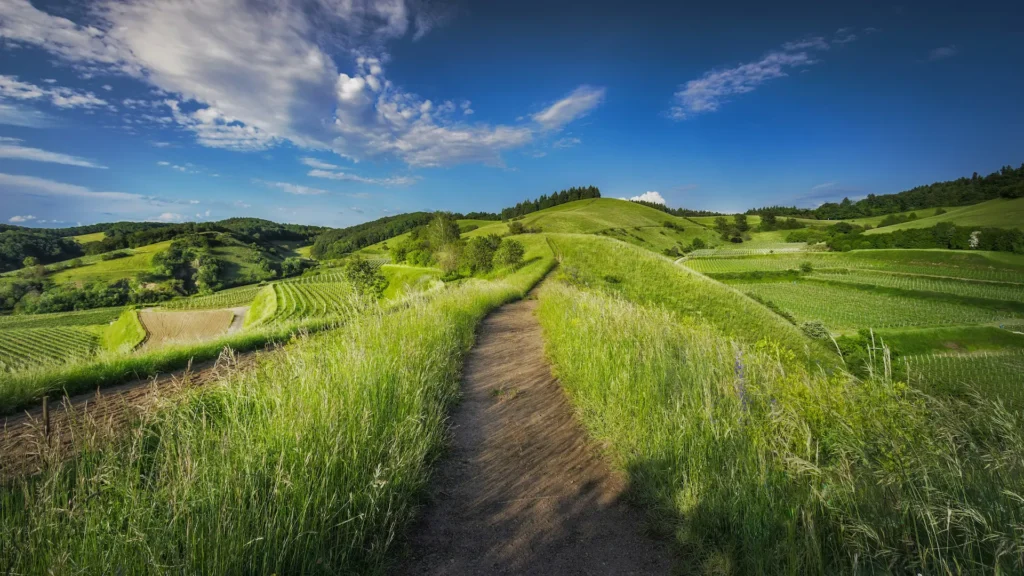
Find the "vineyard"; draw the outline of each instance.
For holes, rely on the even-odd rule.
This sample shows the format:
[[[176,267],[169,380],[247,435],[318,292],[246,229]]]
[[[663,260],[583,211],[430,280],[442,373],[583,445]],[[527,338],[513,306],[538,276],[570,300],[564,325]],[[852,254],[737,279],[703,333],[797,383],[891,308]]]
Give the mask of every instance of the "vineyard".
[[[244,286],[237,288],[228,289],[210,295],[185,298],[168,302],[163,305],[164,308],[176,310],[197,310],[208,309],[231,308],[248,305],[256,296],[260,289],[258,286]]]
[[[797,321],[822,320],[831,330],[840,331],[867,328],[891,328],[921,326],[939,326],[993,323],[1016,317],[1009,312],[1001,312],[968,305],[935,300],[891,295],[825,284],[794,282],[790,283],[755,283],[734,285],[737,289],[769,302],[793,315]]]
[[[117,319],[124,308],[105,308],[74,312],[65,312],[42,314],[0,316],[0,329],[31,328],[45,328],[75,326],[106,325]]]
[[[355,295],[349,284],[344,282],[322,282],[292,282],[275,284],[273,288],[277,299],[276,311],[270,320],[274,322],[284,322],[311,317],[326,317],[350,314],[355,310]]]
[[[905,359],[909,381],[916,386],[928,390],[962,394],[971,391],[976,391],[989,398],[1000,398],[1012,407],[1019,408],[1024,400],[1024,351],[1018,350],[1001,351],[958,355],[952,354],[940,354],[912,356]]]
[[[11,371],[41,365],[50,365],[69,362],[93,355],[98,347],[100,340],[99,335],[95,329],[78,327],[22,328],[5,328],[0,333],[0,370]]]
[[[850,272],[817,273],[808,277],[815,279],[855,284],[861,284],[906,290],[942,293],[965,297],[1024,302],[1024,284],[985,282],[977,282],[913,275],[863,271]]]

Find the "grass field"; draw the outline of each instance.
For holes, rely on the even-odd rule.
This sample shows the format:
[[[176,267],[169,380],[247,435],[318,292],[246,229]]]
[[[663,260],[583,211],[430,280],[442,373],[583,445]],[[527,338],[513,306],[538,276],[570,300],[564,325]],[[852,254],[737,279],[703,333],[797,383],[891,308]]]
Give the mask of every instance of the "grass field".
[[[388,286],[382,296],[386,299],[393,299],[408,293],[422,292],[441,287],[444,284],[440,281],[441,271],[437,269],[403,265],[386,264],[381,267],[381,271],[388,280]]]
[[[915,386],[930,392],[962,396],[976,394],[983,398],[998,398],[1011,408],[1017,410],[1024,409],[1024,348],[1013,350],[985,351],[966,354],[934,354],[905,357],[909,382]]]
[[[571,202],[527,215],[519,220],[526,227],[540,227],[543,232],[556,233],[576,233],[591,234],[611,229],[646,227],[662,227],[666,221],[685,228],[694,226],[685,220],[633,202],[607,198],[600,198]],[[507,223],[493,222],[467,233],[468,237],[493,233],[502,235],[508,232]]]
[[[57,283],[88,283],[100,281],[109,283],[122,279],[133,278],[139,274],[153,272],[153,259],[158,253],[167,249],[170,245],[170,241],[153,244],[134,249],[127,249],[122,251],[131,254],[127,257],[104,261],[96,257],[88,259],[83,259],[84,264],[80,267],[63,270],[51,275],[52,280]]]
[[[932,292],[967,297],[1009,301],[1024,302],[1024,284],[967,281],[924,276],[872,271],[846,271],[834,273],[816,273],[807,277],[834,282],[894,288],[905,290]]]
[[[540,315],[554,367],[588,431],[629,478],[633,498],[647,509],[659,532],[673,539],[695,574],[959,573],[985,571],[1012,573],[1024,568],[1019,546],[1024,506],[1016,496],[1024,489],[1022,435],[1017,421],[988,402],[973,407],[927,398],[885,380],[857,381],[839,371],[828,377],[769,345],[746,345],[726,337],[712,324],[692,315],[684,319],[628,290],[613,296],[582,283],[551,285],[541,293]],[[593,276],[614,273],[614,268],[593,267]]]
[[[888,226],[867,231],[866,234],[881,234],[900,229],[908,229],[929,228],[941,222],[951,222],[960,226],[994,227],[1003,228],[1024,228],[1024,198],[1009,199],[1001,198],[969,206],[947,208],[946,214],[934,215],[935,209],[917,211],[918,219],[900,224]]]
[[[147,337],[147,333],[139,318],[139,313],[133,309],[126,309],[117,320],[105,329],[102,335],[102,344],[104,349],[113,353],[128,353],[136,349]]]
[[[77,326],[106,325],[117,319],[121,314],[123,308],[117,307],[115,308],[104,308],[73,312],[68,312],[41,314],[9,315],[0,316],[0,329],[25,328],[39,328]]]
[[[81,244],[84,244],[92,242],[97,242],[101,241],[106,238],[105,232],[97,232],[95,233],[74,236],[70,237],[75,241]]]
[[[468,282],[430,298],[415,299],[395,312],[372,311],[335,330],[300,342],[264,359],[255,371],[238,374],[220,384],[193,391],[178,404],[152,414],[118,442],[102,449],[82,443],[80,456],[46,470],[43,476],[0,490],[0,529],[5,535],[3,552],[12,573],[76,570],[89,573],[104,572],[115,566],[126,573],[153,572],[154,559],[184,573],[238,574],[381,573],[414,515],[415,506],[445,439],[447,410],[457,398],[462,357],[473,343],[476,324],[490,309],[521,295],[547,271],[551,256],[501,280]],[[73,514],[61,513],[57,502],[81,502]],[[133,538],[124,538],[124,526],[131,526]]]

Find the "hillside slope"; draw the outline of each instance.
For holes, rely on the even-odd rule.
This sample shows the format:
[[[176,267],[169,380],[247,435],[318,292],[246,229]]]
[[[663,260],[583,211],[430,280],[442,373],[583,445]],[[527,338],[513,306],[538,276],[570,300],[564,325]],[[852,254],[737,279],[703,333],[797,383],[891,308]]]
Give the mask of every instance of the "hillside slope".
[[[1024,198],[1008,199],[999,198],[973,205],[948,209],[944,214],[927,216],[903,223],[869,230],[865,234],[883,234],[902,229],[912,229],[929,228],[941,222],[949,222],[961,226],[970,226],[1024,229]],[[918,211],[918,216],[923,216],[922,212],[929,213],[934,211]]]

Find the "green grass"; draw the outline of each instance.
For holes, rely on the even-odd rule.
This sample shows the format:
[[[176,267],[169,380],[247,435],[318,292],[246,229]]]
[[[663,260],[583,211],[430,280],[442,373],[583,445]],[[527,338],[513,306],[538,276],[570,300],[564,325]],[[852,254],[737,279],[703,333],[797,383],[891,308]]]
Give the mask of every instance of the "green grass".
[[[252,302],[244,320],[244,327],[248,328],[262,324],[266,322],[276,314],[278,301],[276,291],[271,284],[260,289]]]
[[[133,278],[142,273],[149,273],[153,271],[153,259],[156,255],[169,247],[170,241],[153,244],[134,249],[126,249],[122,251],[132,254],[127,257],[104,261],[97,258],[83,259],[83,266],[72,268],[54,273],[50,277],[55,283],[65,283],[78,282],[82,283],[101,282],[112,282],[122,279]]]
[[[840,371],[828,376],[800,362],[776,343],[749,344],[729,338],[695,313],[682,317],[627,289],[617,296],[600,287],[575,288],[562,283],[541,290],[539,314],[554,367],[586,429],[629,480],[631,499],[648,509],[657,531],[673,539],[688,571],[704,574],[918,574],[1019,573],[1024,567],[1020,536],[1024,521],[1024,439],[1020,419],[981,399],[977,405],[926,397],[910,388],[883,380],[860,382]],[[593,268],[592,275],[616,274],[619,267]]]
[[[935,209],[928,209],[917,211],[918,219],[900,224],[869,230],[865,234],[881,234],[901,229],[909,229],[928,228],[942,222],[950,222],[959,226],[995,227],[1002,228],[1024,228],[1024,198],[1008,199],[1000,198],[969,206],[948,208],[946,213],[941,215],[934,215]]]
[[[559,276],[574,284],[620,295],[643,304],[661,306],[682,317],[696,316],[705,319],[733,338],[752,345],[769,333],[784,347],[802,356],[809,354],[818,362],[830,366],[837,362],[836,357],[819,343],[809,340],[795,327],[776,314],[734,289],[675,264],[669,259],[634,246],[606,238],[577,235],[552,235],[551,242],[561,263]]]
[[[833,331],[848,331],[867,328],[886,328],[940,326],[997,323],[1021,317],[1021,313],[986,308],[941,300],[903,296],[830,284],[803,282],[775,283],[760,282],[732,285],[736,288],[761,300],[769,302],[793,315],[797,321],[821,320]]]
[[[403,265],[388,264],[381,267],[381,271],[389,282],[383,296],[386,300],[399,297],[407,293],[421,292],[442,286],[440,279],[441,271],[437,269]]]
[[[124,308],[118,307],[113,308],[102,308],[83,311],[40,314],[25,314],[0,316],[0,329],[23,328],[39,328],[98,325],[108,325],[119,317]]]
[[[126,309],[116,321],[104,329],[101,339],[103,349],[115,353],[129,352],[133,350],[146,339],[147,333],[140,321],[136,309]]]
[[[445,438],[448,410],[457,398],[462,359],[473,343],[476,324],[494,307],[523,295],[552,264],[549,256],[500,281],[472,281],[393,310],[372,311],[333,331],[303,340],[263,359],[255,370],[235,375],[221,383],[192,391],[179,403],[151,413],[111,446],[92,445],[81,439],[77,458],[47,468],[40,477],[21,480],[0,489],[0,555],[11,573],[62,572],[98,573],[273,574],[380,574],[392,558],[396,540],[406,531]]]
[[[94,355],[100,343],[99,328],[78,326],[72,327],[27,328],[4,328],[0,333],[0,372],[22,371],[35,369],[41,366],[60,366],[83,361]]]
[[[921,355],[939,352],[952,353],[987,351],[1000,351],[1010,349],[1024,350],[1024,335],[1014,333],[1008,330],[990,326],[964,326],[957,327],[891,330],[883,330],[875,332],[886,344],[903,355]]]
[[[70,237],[75,241],[81,244],[84,244],[92,242],[96,242],[104,240],[106,236],[105,232],[97,232],[95,233],[74,236]]]
[[[666,222],[671,222],[685,228],[694,226],[685,220],[633,202],[607,198],[600,198],[571,202],[530,214],[518,220],[528,227],[540,227],[543,232],[556,233],[578,233],[591,234],[615,228],[660,227]],[[465,234],[470,237],[492,233],[502,235],[508,232],[507,223],[493,222]]]

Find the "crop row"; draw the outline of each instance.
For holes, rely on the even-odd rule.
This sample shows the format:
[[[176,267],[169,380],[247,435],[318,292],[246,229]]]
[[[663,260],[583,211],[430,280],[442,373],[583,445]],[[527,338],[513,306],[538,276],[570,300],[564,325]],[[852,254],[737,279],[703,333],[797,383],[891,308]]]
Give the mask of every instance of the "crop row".
[[[248,305],[254,299],[260,288],[256,286],[246,286],[221,291],[207,296],[198,296],[170,301],[163,306],[169,309],[191,310],[229,308]]]
[[[349,284],[340,282],[321,282],[317,283],[280,283],[273,285],[277,301],[277,309],[271,321],[281,322],[311,317],[327,317],[348,314],[355,309],[355,295]]]
[[[62,363],[92,355],[100,343],[97,334],[85,328],[62,327],[60,328],[17,328],[0,330],[0,369],[9,370],[35,365]]]
[[[991,310],[974,306],[943,301],[894,295],[832,285],[812,283],[790,282],[786,283],[764,283],[736,284],[736,288],[773,304],[792,315],[799,321],[820,320],[833,330],[839,331],[864,328],[897,328],[901,327],[963,325],[991,323],[1018,317],[1011,312]]]
[[[962,393],[972,391],[978,392],[987,398],[999,398],[1009,405],[1019,407],[1024,399],[1024,351],[1017,350],[963,355],[944,354],[912,356],[905,359],[908,370],[908,381],[917,387],[934,392]]]
[[[994,283],[990,282],[976,282],[926,276],[895,274],[883,272],[861,271],[853,271],[846,273],[815,273],[811,278],[848,283],[863,284],[907,290],[935,292],[965,297],[1024,302],[1024,285]]]
[[[762,271],[780,271],[800,268],[803,263],[810,263],[814,269],[839,268],[853,270],[882,271],[911,274],[1001,282],[1024,283],[1024,269],[994,261],[979,254],[966,253],[958,254],[952,251],[869,251],[842,253],[792,253],[744,257],[723,253],[718,257],[688,259],[684,265],[700,273],[730,273]]]
[[[82,311],[41,314],[32,314],[0,316],[0,329],[4,330],[20,328],[45,328],[75,326],[105,325],[117,319],[124,309],[119,308],[106,308]]]

